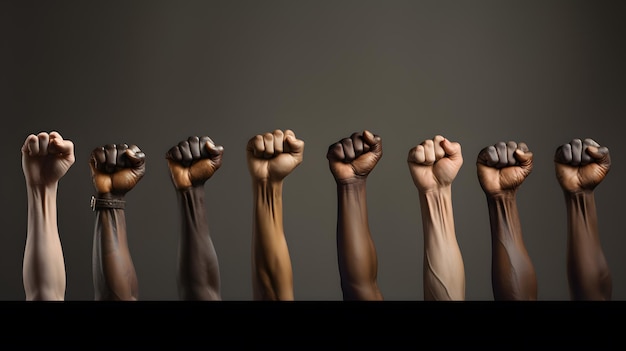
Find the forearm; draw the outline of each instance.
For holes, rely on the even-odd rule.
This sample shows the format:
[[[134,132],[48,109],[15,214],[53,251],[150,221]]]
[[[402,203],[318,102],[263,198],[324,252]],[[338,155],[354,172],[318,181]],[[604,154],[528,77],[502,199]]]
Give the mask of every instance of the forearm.
[[[537,287],[535,270],[527,251],[523,239],[520,219],[514,192],[492,196],[487,195],[492,241],[492,279],[494,298],[498,300],[537,300]]]
[[[255,300],[293,300],[293,278],[291,262],[283,227],[282,182],[253,181],[253,191],[254,201],[252,250],[253,276],[253,291]]]
[[[23,278],[26,300],[64,300],[66,285],[66,279],[64,259],[57,226],[57,183],[46,187],[27,186],[28,205],[27,224],[27,235],[25,247],[23,266]]]
[[[568,235],[567,256],[567,270],[571,297],[575,300],[610,300],[612,291],[612,280],[609,268],[600,243],[595,198],[593,191],[583,191],[585,192],[573,193],[565,192],[565,198],[567,213],[567,231]]]
[[[366,195],[366,182],[362,182],[337,185],[338,208],[337,223],[337,238],[338,260],[341,283],[344,299],[351,300],[374,300],[383,299],[377,285],[377,257],[375,248],[369,228]]]
[[[177,196],[181,221],[181,229],[179,246],[178,277],[178,287],[181,300],[220,300],[220,275],[217,255],[210,235],[208,221],[205,211],[205,192],[203,186],[197,186],[182,190],[177,190]]]
[[[456,239],[450,185],[433,191],[423,192],[419,194],[424,237],[424,300],[465,300],[465,272],[461,252]]]
[[[96,300],[138,300],[138,284],[135,269],[131,259],[127,241],[126,222],[124,209],[95,209],[94,243],[93,250],[93,275]]]

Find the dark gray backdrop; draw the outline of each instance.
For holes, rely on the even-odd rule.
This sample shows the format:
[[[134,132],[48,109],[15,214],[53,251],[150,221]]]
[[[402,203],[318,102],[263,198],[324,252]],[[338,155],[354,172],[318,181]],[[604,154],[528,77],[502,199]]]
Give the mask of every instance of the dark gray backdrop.
[[[481,148],[499,141],[525,141],[535,154],[535,168],[518,193],[518,201],[525,241],[536,268],[540,300],[568,300],[565,270],[566,226],[564,200],[554,174],[552,159],[556,147],[575,138],[591,137],[610,148],[613,166],[605,181],[596,189],[601,239],[613,276],[615,300],[626,298],[626,267],[623,217],[625,154],[621,119],[626,109],[624,22],[626,8],[623,2],[595,1],[8,1],[0,3],[2,149],[4,153],[1,188],[0,300],[23,300],[22,262],[26,230],[26,195],[19,150],[28,133],[56,130],[75,143],[77,161],[59,184],[58,220],[66,263],[68,300],[93,300],[91,257],[94,216],[88,205],[93,191],[87,161],[92,148],[108,143],[136,143],[147,155],[147,175],[127,197],[127,219],[130,247],[139,280],[141,300],[177,300],[175,277],[178,237],[178,211],[164,156],[168,148],[191,135],[208,135],[225,148],[223,166],[206,185],[210,227],[220,262],[224,300],[251,300],[250,258],[252,194],[245,158],[245,144],[251,136],[275,129],[293,129],[306,144],[303,163],[284,181],[285,229],[293,264],[296,300],[341,300],[335,245],[335,187],[325,156],[328,145],[356,131],[367,129],[382,136],[385,155],[368,179],[368,200],[371,229],[378,253],[380,286],[386,300],[422,300],[423,237],[417,195],[405,161],[409,148],[438,133],[462,144],[464,164],[453,185],[453,202],[457,235],[465,263],[468,300],[492,300],[490,277],[490,236],[486,202],[476,176],[475,158]]]

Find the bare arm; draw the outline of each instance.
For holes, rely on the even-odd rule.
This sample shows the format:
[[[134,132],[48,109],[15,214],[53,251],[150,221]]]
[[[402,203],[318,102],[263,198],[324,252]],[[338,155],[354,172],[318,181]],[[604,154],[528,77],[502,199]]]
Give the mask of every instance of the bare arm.
[[[451,142],[439,135],[430,140],[426,140],[409,151],[408,162],[412,177],[418,190],[419,196],[424,237],[424,300],[465,300],[465,274],[462,256],[456,237],[453,212],[451,189],[452,183],[463,163],[460,144]]]
[[[249,140],[247,147],[247,159],[252,182],[253,204],[252,266],[253,296],[255,300],[294,300],[292,267],[283,225],[283,203],[282,199],[284,178],[289,174],[303,161],[304,142],[297,139],[293,131],[289,130],[284,131],[276,130],[274,132],[257,135]]]
[[[492,241],[492,286],[495,300],[537,300],[537,291],[536,272],[524,243],[520,219],[516,201],[516,193],[523,182],[532,170],[532,154],[528,149],[525,143],[517,143],[511,141],[507,143],[501,142],[483,149],[478,155],[477,164],[478,177],[487,199]]]
[[[22,166],[26,182],[28,210],[27,234],[23,265],[23,278],[26,300],[64,300],[66,287],[66,276],[64,258],[57,223],[57,193],[59,180],[63,177],[75,161],[73,142],[64,140],[58,132],[47,133],[43,132],[36,135],[32,134],[27,137],[22,147]]]
[[[221,300],[220,283],[220,274],[217,254],[211,238],[205,204],[205,193],[204,184],[221,166],[223,147],[215,145],[209,137],[190,137],[170,149],[166,155],[173,184],[175,188],[180,214],[180,235],[178,259],[178,276],[177,280],[179,295],[182,300]]]
[[[327,155],[330,169],[335,179],[337,186],[338,211],[337,216],[337,234],[338,263],[344,300],[382,300],[383,298],[377,283],[377,257],[368,222],[366,184],[367,177],[382,156],[382,139],[368,131],[361,133],[353,133],[349,138],[345,138],[329,147]]]
[[[95,219],[92,263],[95,295],[95,300],[123,300],[133,301],[138,299],[138,286],[137,277],[128,246],[124,203],[126,193],[133,188],[145,173],[145,155],[136,145],[129,146],[122,144],[116,145],[110,144],[93,150],[90,159],[90,168],[92,172],[92,178],[96,191],[94,207]]]
[[[565,144],[559,147],[555,155],[555,163],[557,178],[563,190],[567,214],[567,271],[570,295],[573,300],[611,300],[612,290],[612,279],[609,267],[603,252],[599,235],[597,211],[594,192],[596,187],[605,177],[609,173],[611,162],[608,148],[602,147],[591,139],[582,140],[574,139],[569,144]]]

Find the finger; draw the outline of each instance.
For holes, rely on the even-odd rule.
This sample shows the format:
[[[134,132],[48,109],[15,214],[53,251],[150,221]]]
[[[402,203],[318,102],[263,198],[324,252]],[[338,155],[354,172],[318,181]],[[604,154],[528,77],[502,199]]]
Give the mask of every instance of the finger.
[[[462,159],[462,152],[460,143],[451,141],[446,138],[441,142],[441,148],[442,146],[443,150],[448,157],[453,160],[458,159]]]
[[[349,137],[352,141],[353,148],[355,156],[356,157],[358,157],[364,153],[364,143],[362,137],[359,133],[355,132]]]
[[[568,143],[569,144],[565,144],[558,147],[555,153],[555,161],[561,163],[566,164],[570,164],[572,161],[572,149],[570,144]]]
[[[254,157],[261,158],[263,157],[264,149],[265,149],[262,135],[257,135],[250,139],[248,144],[248,148]]]
[[[433,139],[433,143],[435,160],[436,161],[444,157],[445,156],[445,152],[441,144],[445,138],[444,137],[440,135],[436,135]]]
[[[577,166],[580,165],[582,156],[582,141],[579,139],[574,139],[569,143],[571,144],[572,154],[572,160],[571,165]]]
[[[107,173],[111,173],[115,170],[116,166],[117,158],[117,149],[115,144],[108,144],[104,146],[104,151],[105,161],[103,164],[104,169]]]
[[[130,166],[130,164],[127,157],[125,152],[128,148],[128,144],[118,144],[117,147],[117,158],[116,163],[117,167],[125,168]]]
[[[480,153],[479,154],[477,162],[483,164],[484,164],[490,167],[495,167],[498,162],[498,154],[496,149],[495,146],[491,145],[482,149]]]
[[[583,141],[583,147],[582,145],[583,150],[581,156],[581,163],[582,165],[586,165],[594,161],[594,160],[587,150],[588,150],[589,146],[593,146],[597,148],[601,145],[597,144],[593,139],[587,138]]]
[[[508,164],[508,155],[507,144],[503,142],[499,142],[494,145],[497,152],[497,160],[496,167],[498,168],[502,168],[507,166]]]
[[[49,134],[49,138],[48,151],[49,154],[62,154],[62,153],[58,148],[58,143],[62,141],[63,141],[63,139],[59,133],[55,131],[51,131]]]
[[[106,154],[104,145],[99,147],[95,148],[92,152],[92,158],[94,162],[94,166],[98,169],[103,171],[105,167],[106,161]]]
[[[48,154],[49,140],[49,134],[44,132],[42,132],[37,135],[39,145],[38,148],[38,154],[41,156],[45,156]]]
[[[274,151],[274,137],[272,133],[264,133],[263,138],[264,148],[263,157],[268,159],[273,157],[275,152]]]
[[[424,164],[425,160],[424,148],[423,145],[417,145],[409,151],[408,161],[413,163],[420,164]]]
[[[423,164],[427,165],[431,165],[434,164],[435,160],[436,160],[434,143],[433,140],[426,140],[421,144],[424,150],[424,156],[425,158]]]
[[[30,156],[34,156],[34,155],[38,154],[39,147],[39,143],[37,135],[31,134],[26,138],[22,148],[22,151]]]
[[[187,140],[183,140],[178,143],[178,147],[181,153],[182,158],[181,161],[184,165],[188,166],[192,163],[193,157],[190,147],[189,141]]]
[[[346,158],[344,153],[342,144],[339,142],[332,144],[329,147],[327,154],[327,159],[330,161],[338,161],[338,160],[342,161]]]
[[[507,144],[507,154],[506,152],[507,158],[507,166],[513,166],[517,164],[517,160],[515,157],[515,153],[517,149],[517,143],[513,141],[508,141]]]
[[[303,140],[297,139],[294,132],[290,130],[286,130],[285,133],[284,152],[295,153],[302,153],[304,149],[304,144],[305,144]]]
[[[166,157],[168,159],[170,159],[176,162],[182,162],[182,154],[178,145],[171,147],[169,151],[167,152]]]
[[[273,145],[274,153],[277,154],[283,153],[284,148],[283,143],[284,145],[284,139],[285,137],[283,131],[276,129],[273,133],[273,141],[274,141]]]
[[[195,136],[190,136],[188,139],[189,149],[193,160],[198,160],[201,156],[201,150],[200,141],[199,137]]]
[[[356,158],[353,145],[352,140],[351,138],[345,138],[341,140],[341,144],[343,149],[343,152],[345,157],[344,162],[350,162]]]

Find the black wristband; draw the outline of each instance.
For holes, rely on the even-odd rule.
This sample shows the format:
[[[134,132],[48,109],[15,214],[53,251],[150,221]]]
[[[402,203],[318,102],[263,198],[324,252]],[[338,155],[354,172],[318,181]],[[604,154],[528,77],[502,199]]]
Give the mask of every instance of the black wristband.
[[[92,195],[90,205],[92,211],[103,209],[125,209],[125,200],[109,199],[104,199],[96,198]]]

